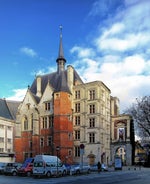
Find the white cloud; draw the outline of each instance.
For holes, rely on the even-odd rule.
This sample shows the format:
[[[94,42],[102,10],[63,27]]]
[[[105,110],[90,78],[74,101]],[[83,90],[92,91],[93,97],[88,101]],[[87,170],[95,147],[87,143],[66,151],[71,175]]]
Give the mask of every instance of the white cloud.
[[[145,68],[146,63],[141,56],[135,55],[134,56],[126,57],[123,64],[122,68],[125,70],[125,74],[128,75],[137,75],[143,73],[143,72]]]
[[[100,31],[100,35],[96,38],[95,39],[95,43],[99,51],[117,51],[122,52],[135,49],[139,49],[144,47],[148,47],[150,40],[150,33],[149,35],[150,29],[149,19],[150,15],[150,1],[146,0],[141,1],[137,0],[132,1],[128,0],[126,0],[124,6],[124,8],[122,8],[115,14],[111,18],[106,18],[105,21],[106,22],[105,27],[99,26]],[[99,6],[100,6],[101,6],[101,2],[97,0],[97,5],[99,2],[99,5],[98,4],[96,10],[97,12],[99,7],[99,14],[101,14]]]
[[[145,44],[149,44],[150,39],[150,35],[147,33],[142,32],[137,34],[138,33],[129,33],[127,34],[123,32],[121,35],[117,34],[117,32],[115,32],[114,28],[109,28],[111,29],[104,32],[104,33],[97,38],[95,39],[95,43],[98,49],[100,50],[104,50],[121,51],[126,51],[130,49],[136,49],[136,48],[144,46]]]
[[[27,47],[24,47],[20,48],[20,51],[28,56],[32,57],[36,57],[37,55],[37,53],[32,49]]]
[[[75,53],[77,53],[78,57],[81,58],[92,57],[96,54],[95,53],[92,48],[83,48],[78,46],[74,46],[70,51],[72,54]]]
[[[23,89],[14,89],[13,91],[14,95],[12,96],[6,97],[7,100],[9,100],[22,101],[24,99],[27,89],[25,88]]]
[[[132,58],[128,57],[123,60],[125,61],[113,63],[103,63],[99,66],[100,61],[88,60],[86,60],[87,64],[85,65],[86,67],[79,68],[78,71],[86,83],[87,82],[98,80],[103,81],[107,87],[111,90],[111,95],[116,96],[120,99],[120,104],[121,110],[123,110],[129,106],[135,99],[136,98],[142,95],[149,95],[150,91],[149,87],[150,81],[150,76],[145,76],[142,74],[146,68],[146,66],[145,61],[141,58],[137,56],[136,56]],[[80,62],[82,62],[81,59]],[[80,66],[79,64],[78,67]]]
[[[94,35],[90,43],[95,45],[94,55],[87,54],[80,56],[80,53],[84,52],[86,48],[79,47],[75,47],[71,50],[78,56],[79,60],[75,61],[75,65],[79,73],[86,82],[98,80],[103,81],[111,91],[111,95],[119,97],[120,101],[121,110],[129,107],[134,100],[139,97],[150,94],[150,70],[149,72],[150,65],[150,61],[149,57],[150,51],[149,47],[150,39],[150,26],[149,22],[150,12],[150,1],[146,0],[141,1],[137,0],[132,1],[126,0],[125,5],[120,11],[118,10],[110,21],[110,17],[105,19],[106,23],[102,26],[102,24],[99,25],[99,35]],[[98,16],[98,12],[101,13],[100,11],[101,1],[97,1],[93,7],[90,13],[94,16]],[[104,8],[104,14],[107,10],[107,8]],[[96,8],[95,15],[94,12],[94,7]],[[94,50],[89,48],[88,46],[87,50]],[[81,68],[81,63],[83,64]]]
[[[48,67],[45,69],[40,69],[36,71],[31,72],[31,75],[34,76],[43,75],[57,71],[56,70],[56,68],[51,66],[49,67]]]
[[[101,37],[103,39],[104,39],[110,36],[116,35],[120,33],[125,30],[125,25],[123,23],[119,22],[115,23],[114,23],[110,29],[106,29]]]

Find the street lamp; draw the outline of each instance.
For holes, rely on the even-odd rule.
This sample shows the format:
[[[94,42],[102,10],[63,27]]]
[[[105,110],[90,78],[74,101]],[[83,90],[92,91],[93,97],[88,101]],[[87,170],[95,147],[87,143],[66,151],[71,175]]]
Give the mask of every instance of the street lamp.
[[[60,151],[60,147],[58,146],[56,147],[57,157],[57,177],[58,175],[58,152]]]

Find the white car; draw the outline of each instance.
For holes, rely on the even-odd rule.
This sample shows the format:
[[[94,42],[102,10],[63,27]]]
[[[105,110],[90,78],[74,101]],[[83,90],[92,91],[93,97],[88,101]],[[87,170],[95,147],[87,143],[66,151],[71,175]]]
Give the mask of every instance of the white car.
[[[108,167],[104,164],[101,165],[101,170],[104,171],[108,171]]]
[[[85,173],[89,174],[90,172],[90,166],[88,165],[83,165],[77,164],[79,165],[71,165],[70,171],[70,175],[78,174]]]

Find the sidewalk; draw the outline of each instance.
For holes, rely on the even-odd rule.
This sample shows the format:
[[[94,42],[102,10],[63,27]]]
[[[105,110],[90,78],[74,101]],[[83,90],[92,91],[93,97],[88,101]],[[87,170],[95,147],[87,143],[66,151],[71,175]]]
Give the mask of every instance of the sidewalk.
[[[146,167],[140,166],[142,167],[136,166],[124,166],[123,165],[122,170],[115,170],[115,168],[114,167],[110,167],[109,166],[108,171],[131,171],[129,170],[134,171],[145,171],[143,170],[148,171],[149,170],[150,172],[150,167]]]

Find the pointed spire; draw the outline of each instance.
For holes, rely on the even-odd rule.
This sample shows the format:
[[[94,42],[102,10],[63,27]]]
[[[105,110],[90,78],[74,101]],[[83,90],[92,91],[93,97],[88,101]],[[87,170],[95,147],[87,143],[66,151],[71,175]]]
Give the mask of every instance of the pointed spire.
[[[64,57],[63,49],[62,38],[62,25],[60,25],[59,29],[60,27],[60,39],[59,48],[58,57],[56,61],[58,65],[58,73],[63,70],[64,70],[64,67],[66,60]]]
[[[64,58],[63,48],[62,43],[62,25],[60,25],[60,42],[59,49],[58,58]]]

